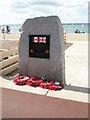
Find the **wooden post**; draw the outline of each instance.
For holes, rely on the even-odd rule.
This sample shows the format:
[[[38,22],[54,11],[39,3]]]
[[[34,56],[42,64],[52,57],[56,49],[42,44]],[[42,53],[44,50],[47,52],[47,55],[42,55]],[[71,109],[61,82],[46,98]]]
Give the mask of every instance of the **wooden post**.
[[[66,30],[64,30],[64,42],[66,42]]]
[[[5,27],[3,25],[2,31],[3,35],[3,39],[5,40]]]
[[[3,38],[5,41],[5,31],[3,34]]]

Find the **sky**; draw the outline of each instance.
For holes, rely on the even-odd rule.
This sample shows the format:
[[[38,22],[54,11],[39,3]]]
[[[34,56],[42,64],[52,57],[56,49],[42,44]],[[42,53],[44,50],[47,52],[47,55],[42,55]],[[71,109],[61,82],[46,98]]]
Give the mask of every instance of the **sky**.
[[[26,19],[31,18],[42,16],[50,16],[54,15],[55,16],[59,16],[60,19],[62,23],[87,23],[88,21],[88,4],[89,0],[0,0],[0,25],[9,24],[23,24],[23,21],[24,23]]]

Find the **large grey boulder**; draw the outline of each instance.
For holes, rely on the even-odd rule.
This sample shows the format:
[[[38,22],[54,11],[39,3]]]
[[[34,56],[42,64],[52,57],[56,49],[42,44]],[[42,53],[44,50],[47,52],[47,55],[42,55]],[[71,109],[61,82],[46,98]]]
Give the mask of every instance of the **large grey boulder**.
[[[51,79],[57,81],[64,81],[64,71],[65,73],[64,64],[64,37],[63,28],[60,21],[59,17],[55,16],[49,16],[47,17],[39,17],[32,19],[27,19],[24,23],[22,29],[23,27],[23,33],[22,31],[21,37],[19,43],[19,74],[22,75],[30,76],[43,77],[46,79]],[[48,59],[37,58],[29,57],[29,35],[50,35],[50,58]]]

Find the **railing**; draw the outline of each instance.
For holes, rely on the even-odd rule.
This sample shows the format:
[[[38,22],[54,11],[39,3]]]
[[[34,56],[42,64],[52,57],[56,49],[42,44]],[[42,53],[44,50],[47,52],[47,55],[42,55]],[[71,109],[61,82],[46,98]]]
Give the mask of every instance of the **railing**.
[[[0,74],[2,75],[6,75],[10,73],[18,68],[18,46],[17,48],[18,44],[18,41],[6,41],[6,39],[4,43],[4,39],[0,44]]]

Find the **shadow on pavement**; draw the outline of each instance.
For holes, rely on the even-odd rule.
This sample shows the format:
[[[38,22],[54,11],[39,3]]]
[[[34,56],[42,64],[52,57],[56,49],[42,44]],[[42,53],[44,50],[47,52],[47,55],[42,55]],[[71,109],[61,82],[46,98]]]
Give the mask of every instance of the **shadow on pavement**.
[[[71,46],[72,45],[74,44],[72,43],[64,43],[64,50],[65,50]]]
[[[66,90],[70,90],[78,92],[89,93],[90,93],[90,88],[86,88],[77,86],[72,86],[65,84],[64,89]]]

